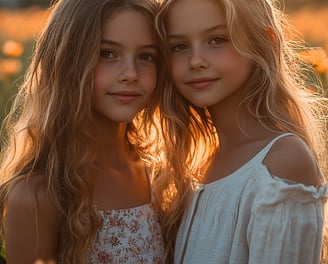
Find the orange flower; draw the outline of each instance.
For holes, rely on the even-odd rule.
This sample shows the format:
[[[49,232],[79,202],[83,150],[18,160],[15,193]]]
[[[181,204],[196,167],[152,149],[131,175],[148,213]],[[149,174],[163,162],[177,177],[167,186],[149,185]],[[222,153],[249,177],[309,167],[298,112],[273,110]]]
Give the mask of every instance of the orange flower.
[[[24,50],[24,49],[23,45],[16,41],[10,40],[9,40],[5,42],[2,47],[2,52],[7,56],[13,57],[17,57],[21,56]]]
[[[3,76],[11,76],[19,73],[22,69],[22,63],[20,60],[16,59],[3,59],[5,60],[0,60],[0,75]]]
[[[307,50],[306,50],[299,53],[299,54],[304,61],[313,65],[318,73],[328,74],[328,59],[327,52],[322,48],[312,48]]]
[[[313,44],[319,44],[328,50],[328,33],[327,29],[328,21],[328,5],[323,5],[317,8],[314,6],[308,5],[304,5],[304,8],[298,9],[295,11],[290,13],[291,23],[300,31],[302,35],[308,43]],[[311,1],[306,1],[310,4]]]
[[[32,39],[37,36],[44,24],[49,13],[47,10],[34,7],[24,9],[13,9],[15,10],[1,9],[0,7],[0,30],[2,38],[7,39],[11,39],[24,42],[24,41]]]

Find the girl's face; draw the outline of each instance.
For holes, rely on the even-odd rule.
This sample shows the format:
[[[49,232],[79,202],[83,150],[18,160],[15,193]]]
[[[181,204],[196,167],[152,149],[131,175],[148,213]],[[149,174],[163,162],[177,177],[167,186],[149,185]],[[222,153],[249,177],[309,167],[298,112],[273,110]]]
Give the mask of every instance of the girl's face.
[[[170,47],[170,54],[171,68],[175,84],[180,93],[195,105],[201,107],[210,107],[231,99],[239,101],[243,98],[239,92],[250,76],[251,68],[251,62],[237,53],[231,42],[227,27],[225,14],[217,0],[179,0],[172,6],[167,15],[166,24],[166,30]]]
[[[119,12],[105,21],[103,28],[99,60],[94,73],[94,82],[92,104],[95,113],[108,119],[115,122],[128,122],[142,109],[146,106],[151,97],[156,85],[157,69],[155,60],[157,55],[157,49],[151,27],[146,17],[136,10],[128,9]]]

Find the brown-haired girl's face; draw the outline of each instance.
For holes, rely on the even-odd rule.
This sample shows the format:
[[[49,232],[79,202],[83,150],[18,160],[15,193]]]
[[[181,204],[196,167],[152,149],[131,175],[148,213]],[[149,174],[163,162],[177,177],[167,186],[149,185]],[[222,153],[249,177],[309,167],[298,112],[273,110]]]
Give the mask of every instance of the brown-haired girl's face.
[[[147,19],[142,13],[132,9],[126,9],[119,12],[109,19],[105,20],[103,27],[101,46],[99,53],[99,60],[94,73],[94,82],[92,102],[94,113],[115,122],[126,122],[131,120],[140,110],[144,108],[152,95],[156,85],[157,73],[156,61],[157,49],[152,29]]]
[[[179,0],[170,7],[166,19],[166,29],[170,50],[170,54],[171,68],[175,84],[180,93],[195,105],[201,107],[211,107],[216,105],[223,100],[233,98],[238,101],[243,96],[239,93],[249,77],[252,67],[250,61],[239,54],[233,46],[228,30],[224,11],[217,0]]]

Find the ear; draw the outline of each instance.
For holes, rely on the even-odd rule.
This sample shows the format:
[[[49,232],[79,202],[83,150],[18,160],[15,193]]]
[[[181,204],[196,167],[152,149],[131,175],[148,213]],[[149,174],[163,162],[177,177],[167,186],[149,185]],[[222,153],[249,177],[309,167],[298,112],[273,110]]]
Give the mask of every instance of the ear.
[[[271,40],[274,45],[277,45],[277,35],[273,28],[269,27],[270,28],[266,28],[266,35],[269,39],[270,40]]]
[[[266,35],[267,39],[268,37],[269,42],[271,42],[274,49],[276,53],[277,56],[280,52],[280,44],[278,36],[276,32],[273,28],[269,27],[268,28],[267,27],[265,31]]]

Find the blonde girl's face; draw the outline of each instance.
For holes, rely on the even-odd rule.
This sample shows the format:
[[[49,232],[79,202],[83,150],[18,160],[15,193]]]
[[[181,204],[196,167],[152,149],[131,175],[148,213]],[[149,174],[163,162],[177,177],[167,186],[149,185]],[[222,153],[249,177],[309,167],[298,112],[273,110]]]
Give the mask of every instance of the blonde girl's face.
[[[165,23],[170,49],[170,56],[171,68],[175,84],[180,93],[195,105],[201,107],[210,107],[215,106],[224,101],[241,101],[242,95],[239,96],[240,90],[246,82],[250,75],[251,69],[251,62],[237,53],[231,42],[226,23],[226,19],[224,11],[219,4],[217,0],[180,0],[172,5],[167,15],[166,24]]]
[[[101,46],[99,53],[99,60],[94,73],[94,83],[92,99],[93,110],[96,114],[115,122],[128,122],[141,110],[146,106],[151,97],[156,85],[157,73],[156,61],[157,49],[151,27],[146,17],[141,13],[135,10],[127,9],[119,12],[104,22],[102,35]]]

